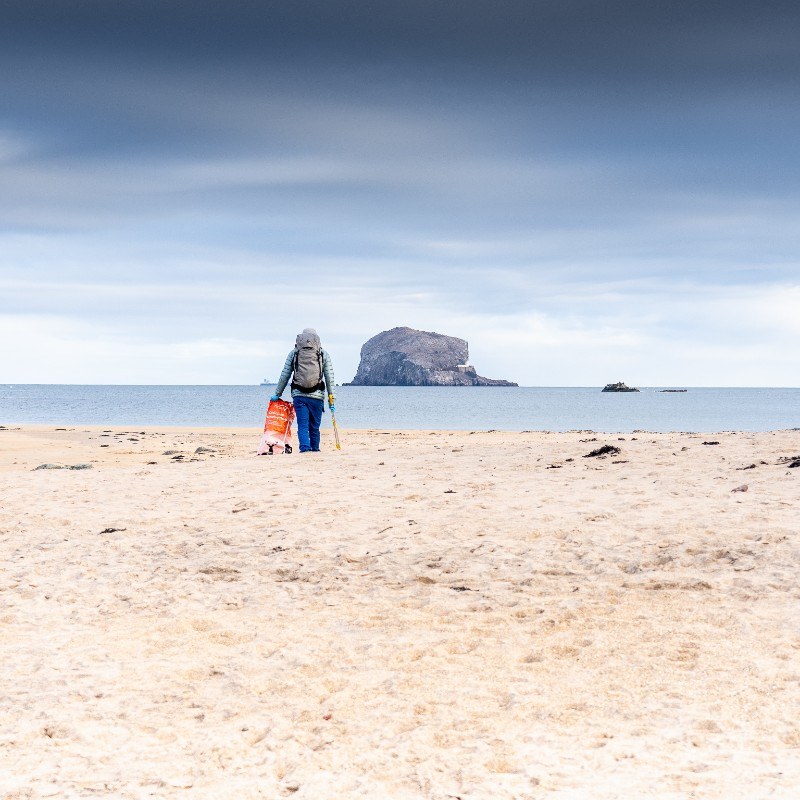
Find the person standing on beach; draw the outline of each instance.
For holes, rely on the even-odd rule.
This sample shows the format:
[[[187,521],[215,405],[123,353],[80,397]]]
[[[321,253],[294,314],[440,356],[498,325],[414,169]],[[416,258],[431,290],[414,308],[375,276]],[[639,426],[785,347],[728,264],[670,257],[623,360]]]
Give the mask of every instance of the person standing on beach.
[[[334,377],[332,362],[328,353],[322,348],[320,339],[315,329],[306,327],[296,338],[295,347],[289,352],[271,400],[279,400],[292,376],[291,390],[297,423],[300,452],[317,452],[320,448],[320,426],[324,409],[324,392],[327,388],[328,402],[331,412],[335,412]]]

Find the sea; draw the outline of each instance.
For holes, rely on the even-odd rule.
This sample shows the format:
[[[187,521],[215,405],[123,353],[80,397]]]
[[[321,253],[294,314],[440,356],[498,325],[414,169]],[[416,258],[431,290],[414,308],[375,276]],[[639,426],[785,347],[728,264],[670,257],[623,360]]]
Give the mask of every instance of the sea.
[[[603,393],[600,387],[363,387],[343,386],[336,389],[336,417],[340,429],[504,430],[519,431],[529,430],[619,432],[647,431],[668,432],[765,431],[800,428],[800,388],[689,388],[684,392],[665,392],[659,387],[642,387],[636,393]],[[0,425],[30,424],[216,427],[220,426],[261,428],[273,386],[200,385],[78,385],[0,384]],[[324,426],[331,424],[327,409]]]

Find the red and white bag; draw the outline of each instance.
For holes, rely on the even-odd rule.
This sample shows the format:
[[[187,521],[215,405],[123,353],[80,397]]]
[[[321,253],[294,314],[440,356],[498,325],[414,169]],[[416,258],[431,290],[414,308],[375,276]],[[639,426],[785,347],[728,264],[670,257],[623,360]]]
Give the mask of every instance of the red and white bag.
[[[292,453],[292,448],[289,442],[291,438],[291,428],[295,415],[294,407],[292,403],[280,399],[270,401],[267,411],[263,433],[257,453],[259,455],[281,453]]]

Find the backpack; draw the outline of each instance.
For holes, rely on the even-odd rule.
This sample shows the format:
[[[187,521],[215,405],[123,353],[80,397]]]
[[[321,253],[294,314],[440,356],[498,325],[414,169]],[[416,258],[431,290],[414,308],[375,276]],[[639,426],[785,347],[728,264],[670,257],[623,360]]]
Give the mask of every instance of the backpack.
[[[299,334],[296,339],[293,366],[293,379],[291,385],[292,390],[296,389],[306,393],[324,389],[323,368],[323,358],[320,338],[316,335],[310,334]]]

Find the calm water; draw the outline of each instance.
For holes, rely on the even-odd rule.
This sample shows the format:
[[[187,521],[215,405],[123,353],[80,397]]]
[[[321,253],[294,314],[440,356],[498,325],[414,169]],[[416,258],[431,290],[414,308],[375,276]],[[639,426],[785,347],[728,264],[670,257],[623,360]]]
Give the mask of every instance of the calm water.
[[[605,394],[598,388],[400,387],[342,387],[337,390],[337,420],[342,428],[488,430],[554,430],[589,429],[602,432],[629,432],[634,430],[667,431],[773,430],[800,427],[800,389],[695,388],[680,394],[659,392],[657,388],[642,388],[641,393]],[[42,423],[63,424],[165,425],[261,427],[271,387],[245,386],[158,386],[0,385],[0,424]]]

